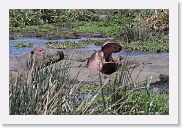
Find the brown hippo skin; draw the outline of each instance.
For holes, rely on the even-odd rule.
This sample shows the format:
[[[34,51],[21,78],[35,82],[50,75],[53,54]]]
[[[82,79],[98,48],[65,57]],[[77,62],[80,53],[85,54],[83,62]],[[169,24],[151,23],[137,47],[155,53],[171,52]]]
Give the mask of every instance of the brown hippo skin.
[[[32,65],[34,65],[34,67],[38,67],[39,68],[47,66],[53,63],[55,63],[63,59],[64,57],[64,55],[62,51],[51,49],[39,48],[37,48],[32,51],[21,56],[17,56],[11,55],[9,57],[9,71],[10,79],[12,79],[12,77],[16,77],[16,76],[18,72],[25,73],[31,69]]]

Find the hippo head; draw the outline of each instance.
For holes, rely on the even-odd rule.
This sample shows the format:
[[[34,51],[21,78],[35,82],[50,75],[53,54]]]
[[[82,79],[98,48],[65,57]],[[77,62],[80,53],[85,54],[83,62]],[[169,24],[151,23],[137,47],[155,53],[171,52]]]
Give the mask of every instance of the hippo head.
[[[108,62],[113,61],[112,54],[112,53],[116,53],[122,50],[122,48],[117,42],[113,41],[106,41],[101,47],[100,53],[101,52],[103,52],[104,57],[103,55],[103,57],[105,62]]]
[[[89,59],[87,63],[87,67],[92,69],[96,69],[101,72],[105,74],[111,74],[117,70],[117,65],[114,61],[112,57],[112,53],[116,53],[122,50],[122,48],[119,44],[114,41],[108,41],[106,42],[101,46],[101,50],[97,52],[94,52]]]
[[[55,63],[63,59],[64,59],[64,55],[62,51],[53,49],[37,48],[34,49],[34,50],[29,53],[28,52],[27,66],[29,70],[32,66],[33,64],[36,67],[42,67],[47,66],[51,64]]]

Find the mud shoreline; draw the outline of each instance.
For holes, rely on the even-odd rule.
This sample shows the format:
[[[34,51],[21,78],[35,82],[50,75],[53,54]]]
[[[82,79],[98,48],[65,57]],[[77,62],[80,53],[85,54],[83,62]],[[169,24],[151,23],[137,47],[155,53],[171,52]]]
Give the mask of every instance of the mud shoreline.
[[[143,55],[138,55],[134,56],[130,55],[126,58],[130,61],[135,61],[141,64],[146,64],[141,73],[139,74],[141,67],[136,68],[132,74],[133,79],[136,79],[137,76],[137,83],[145,81],[147,78],[151,79],[151,83],[152,88],[159,90],[163,90],[167,93],[169,88],[169,83],[162,83],[161,80],[160,75],[163,75],[168,77],[169,80],[169,54],[161,55],[163,56],[158,56],[154,54],[141,54]],[[79,81],[92,84],[98,84],[99,80],[98,71],[89,69],[85,67],[86,64],[89,57],[90,57],[93,52],[83,51],[78,50],[74,49],[61,49],[65,55],[65,59],[61,63],[57,63],[57,64],[61,64],[65,61],[71,61],[71,66],[70,71],[69,73],[71,78],[74,78],[78,73],[78,81]],[[103,83],[108,80],[108,78],[112,81],[113,81],[117,73],[117,72],[110,75],[109,76],[105,75],[105,78],[102,79]],[[37,34],[33,33],[32,36],[29,32],[26,36],[26,32],[23,36],[32,37],[41,37]],[[94,37],[94,33],[85,33],[87,37],[88,36]],[[84,33],[80,33],[80,36],[71,37],[74,39],[75,38],[80,38],[82,37]],[[10,33],[10,39],[13,34],[14,33]],[[98,33],[96,35],[98,38]],[[103,38],[102,34],[101,35]],[[67,37],[62,37],[65,38]]]
[[[139,83],[144,82],[147,78],[150,79],[151,79],[151,89],[154,90],[158,90],[168,92],[169,87],[168,83],[169,77],[169,56],[167,55],[161,56],[157,56],[148,54],[146,55],[132,56],[128,56],[127,59],[129,61],[134,61],[140,64],[142,64],[140,66],[135,69],[134,70],[132,73],[132,78],[138,82],[136,83]],[[96,85],[100,84],[99,83],[99,72],[95,70],[85,67],[88,59],[92,53],[92,52],[75,51],[71,50],[64,49],[63,51],[65,55],[65,58],[62,63],[64,63],[64,61],[70,60],[71,62],[70,68],[71,66],[71,68],[69,73],[71,78],[74,78],[78,73],[78,81],[79,81]],[[102,79],[103,83],[109,80],[112,82],[116,76],[117,72],[114,73],[110,75],[104,75],[104,77]],[[143,66],[144,63],[145,66]]]
[[[54,35],[49,35],[46,33],[30,32],[25,32],[21,31],[23,32],[19,31],[21,32],[10,32],[9,35],[9,39],[12,40],[16,39],[17,37],[22,38],[38,38],[51,40],[60,39],[74,39],[89,38],[106,38],[106,35],[103,33],[86,32],[76,32],[72,34],[74,35],[61,35],[61,34],[56,36]]]

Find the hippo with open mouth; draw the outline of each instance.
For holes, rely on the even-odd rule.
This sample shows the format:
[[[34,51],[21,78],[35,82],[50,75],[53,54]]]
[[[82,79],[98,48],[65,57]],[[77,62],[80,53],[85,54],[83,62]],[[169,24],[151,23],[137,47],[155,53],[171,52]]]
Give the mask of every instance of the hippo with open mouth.
[[[101,46],[101,50],[93,53],[89,59],[87,63],[87,67],[92,69],[96,69],[101,72],[105,74],[111,74],[118,70],[117,66],[118,67],[116,62],[114,61],[112,57],[112,53],[116,53],[122,50],[122,48],[117,42],[113,41],[107,41]]]

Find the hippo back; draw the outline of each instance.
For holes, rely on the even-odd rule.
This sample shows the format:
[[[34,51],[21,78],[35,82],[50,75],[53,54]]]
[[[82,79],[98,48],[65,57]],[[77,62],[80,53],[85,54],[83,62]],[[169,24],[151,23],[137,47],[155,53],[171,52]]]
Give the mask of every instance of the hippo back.
[[[15,70],[13,71],[22,70],[26,70],[26,71],[30,69],[34,63],[35,67],[46,66],[47,66],[52,63],[55,63],[63,59],[64,57],[64,55],[62,51],[51,49],[37,48],[32,51],[21,56],[12,56],[12,54],[9,58],[9,66],[10,70]]]

